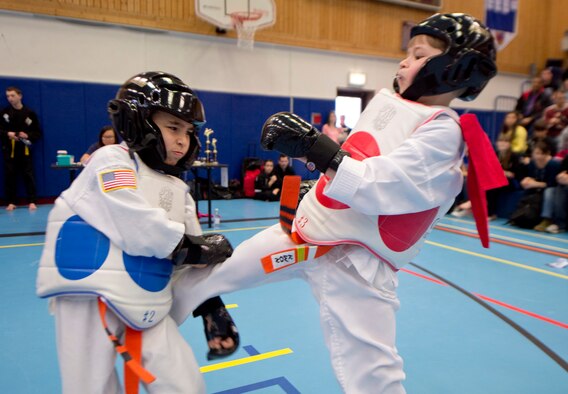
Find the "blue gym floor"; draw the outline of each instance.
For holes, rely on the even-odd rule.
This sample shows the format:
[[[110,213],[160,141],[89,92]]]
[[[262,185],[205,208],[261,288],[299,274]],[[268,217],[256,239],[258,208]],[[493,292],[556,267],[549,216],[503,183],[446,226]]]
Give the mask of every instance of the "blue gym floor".
[[[547,265],[561,258],[568,258],[568,234],[550,235],[510,227],[501,220],[491,221],[491,235],[494,240],[490,249],[483,249],[478,239],[471,236],[475,232],[472,218],[457,219],[447,216],[431,234],[420,255],[400,272],[398,327],[398,348],[404,360],[407,377],[405,384],[408,393],[441,394],[513,393],[517,394],[568,393],[568,374],[565,368],[568,357],[568,268],[554,268]],[[202,323],[197,318],[189,320],[180,328],[194,350],[203,371],[209,393],[281,393],[332,394],[341,392],[334,378],[320,332],[317,307],[306,284],[301,281],[291,281],[225,295],[224,299],[240,330],[242,347],[231,357],[222,361],[207,362]],[[54,334],[54,322],[47,310],[47,301],[35,297],[35,275],[44,239],[46,218],[51,206],[46,205],[31,213],[23,206],[12,212],[0,211],[0,266],[1,312],[0,393],[60,393],[60,388]],[[219,209],[223,219],[220,230],[236,245],[266,227],[275,223],[279,204],[244,200],[213,201],[213,207]],[[443,278],[494,308],[495,314],[437,277]],[[368,321],[380,328],[381,321]],[[507,323],[508,318],[516,328]]]

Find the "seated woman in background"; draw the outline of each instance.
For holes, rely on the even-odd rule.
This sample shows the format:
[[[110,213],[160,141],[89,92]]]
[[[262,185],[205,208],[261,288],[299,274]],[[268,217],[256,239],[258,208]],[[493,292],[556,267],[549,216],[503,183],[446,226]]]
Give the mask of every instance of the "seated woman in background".
[[[119,142],[118,136],[116,132],[111,125],[107,125],[102,128],[99,134],[98,142],[94,143],[88,148],[87,152],[83,154],[80,160],[81,164],[86,164],[92,154],[98,149],[105,145],[118,144]]]
[[[274,162],[271,160],[266,160],[264,163],[264,167],[262,172],[258,175],[255,181],[255,192],[254,199],[258,200],[269,201],[278,201],[280,197],[280,189],[278,186],[278,179],[274,171]]]
[[[523,154],[527,149],[527,130],[520,123],[521,116],[518,112],[512,111],[506,114],[500,134],[504,135],[508,139],[511,141],[511,148],[512,152],[519,154]]]
[[[336,126],[337,121],[337,117],[335,112],[333,110],[329,112],[327,120],[322,129],[322,133],[326,135],[330,138],[335,142],[339,144],[343,143],[347,137],[347,132],[342,128]]]

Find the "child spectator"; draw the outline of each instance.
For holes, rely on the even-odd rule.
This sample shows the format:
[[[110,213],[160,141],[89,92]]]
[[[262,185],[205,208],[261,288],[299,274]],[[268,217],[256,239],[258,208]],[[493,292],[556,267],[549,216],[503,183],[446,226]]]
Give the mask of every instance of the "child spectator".
[[[531,160],[525,170],[522,178],[520,184],[525,191],[525,195],[534,194],[542,194],[541,217],[541,221],[533,228],[537,231],[546,231],[546,228],[552,224],[553,211],[552,213],[554,187],[557,185],[556,181],[556,177],[560,171],[560,163],[552,158],[550,146],[544,140],[540,140],[535,143],[532,153]]]
[[[534,127],[533,135],[528,141],[527,145],[527,149],[523,157],[523,162],[526,166],[531,161],[532,153],[536,144],[540,141],[544,141],[548,146],[553,157],[556,153],[556,144],[554,140],[547,136],[548,130],[544,119],[540,119],[535,122]]]

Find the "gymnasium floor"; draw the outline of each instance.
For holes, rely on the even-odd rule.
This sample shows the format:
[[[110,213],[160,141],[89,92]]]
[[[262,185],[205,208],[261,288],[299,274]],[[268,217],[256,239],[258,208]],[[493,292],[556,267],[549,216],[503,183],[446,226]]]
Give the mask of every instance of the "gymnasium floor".
[[[405,361],[407,392],[418,394],[568,393],[568,268],[554,268],[547,265],[562,257],[568,258],[568,234],[550,235],[512,228],[500,220],[491,223],[492,247],[484,250],[477,239],[469,236],[475,227],[471,218],[457,219],[447,216],[431,234],[421,254],[400,273],[398,327],[398,348]],[[190,343],[203,370],[209,393],[278,393],[333,394],[341,392],[334,378],[320,333],[317,307],[306,284],[301,281],[291,281],[225,295],[224,301],[232,307],[231,312],[239,327],[242,345],[238,352],[227,360],[208,362],[201,322],[197,319],[188,320],[180,329]],[[0,266],[1,312],[0,393],[60,393],[52,316],[48,314],[46,301],[35,297],[35,275],[44,239],[43,233],[50,206],[41,206],[33,213],[22,207],[13,212],[0,211]],[[235,245],[275,222],[278,211],[278,204],[244,200],[213,201],[213,207],[219,208],[223,219],[221,230]],[[442,277],[465,291],[476,294],[502,315],[496,315],[456,289],[441,282],[434,275]],[[509,318],[526,336],[504,321]],[[380,327],[381,321],[368,321]]]

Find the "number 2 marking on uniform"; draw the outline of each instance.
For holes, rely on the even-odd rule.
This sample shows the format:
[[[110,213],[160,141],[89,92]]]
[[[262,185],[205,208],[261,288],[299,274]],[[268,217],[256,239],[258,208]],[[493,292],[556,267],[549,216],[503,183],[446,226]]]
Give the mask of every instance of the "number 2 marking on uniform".
[[[155,316],[155,310],[148,310],[144,312],[144,316],[142,320],[144,322],[152,323],[154,321],[153,319]]]

